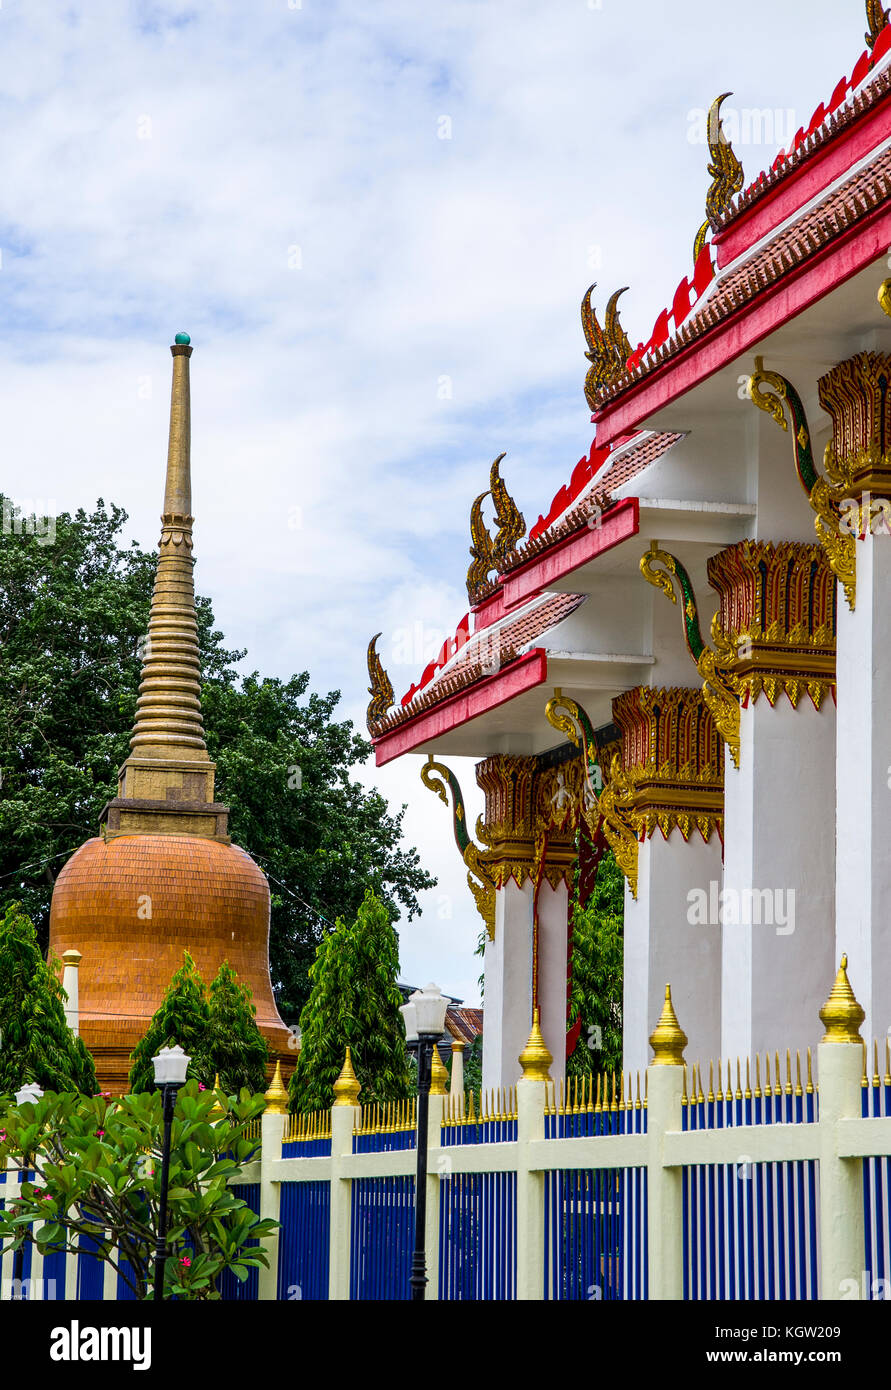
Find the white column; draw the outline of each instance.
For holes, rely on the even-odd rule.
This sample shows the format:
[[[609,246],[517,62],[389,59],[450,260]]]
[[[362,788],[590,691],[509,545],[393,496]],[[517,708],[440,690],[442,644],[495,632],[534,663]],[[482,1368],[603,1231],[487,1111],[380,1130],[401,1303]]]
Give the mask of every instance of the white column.
[[[891,653],[887,636],[891,599],[891,537],[871,534],[856,542],[856,608],[852,614],[839,588],[837,654],[838,739],[837,744],[837,897],[836,958],[847,952],[851,976],[866,1016],[863,1037],[882,1036],[891,1023],[891,934],[888,918],[891,889]]]
[[[828,696],[818,712],[804,694],[795,710],[781,691],[773,708],[763,695],[741,711],[740,769],[725,756],[725,851],[723,889],[717,909],[722,917],[722,1003],[721,1056],[733,1057],[816,1044],[820,1032],[817,1017],[827,980],[835,976],[834,878],[835,836],[832,809],[835,798],[835,706]]]
[[[718,895],[722,877],[721,843],[716,831],[706,843],[695,830],[686,844],[679,829],[674,828],[666,841],[658,830],[638,848],[638,893],[636,901],[625,884],[623,1008],[623,1070],[644,1073],[649,1059],[648,1039],[661,1013],[666,983],[670,983],[679,1017],[683,1018],[693,1057],[718,1055],[720,1039],[721,930],[715,923],[699,921],[702,901]]]
[[[65,1007],[65,1016],[69,1027],[76,1036],[79,1032],[79,966],[83,955],[75,949],[69,949],[64,952],[62,958],[64,963],[63,980],[63,987],[67,996]]]
[[[540,1027],[545,1043],[552,1055],[552,1076],[564,1076],[566,1057],[568,921],[568,890],[562,879],[554,889],[544,877],[540,887],[538,901],[539,930],[538,935],[538,1002],[540,1013]],[[509,1084],[513,1084],[521,1072],[517,1057],[523,1046],[522,1042],[520,1048],[515,1050],[513,1075]],[[531,1014],[525,1030],[528,1037]]]
[[[463,1113],[464,1097],[464,1073],[463,1060],[465,1043],[458,1039],[452,1039],[452,1061],[449,1094],[454,1100],[459,1110]]]
[[[511,878],[496,894],[495,939],[487,942],[485,956],[485,977],[483,1051],[483,1089],[516,1084],[519,1074],[518,1058],[528,1038],[532,1016],[532,915],[533,885],[528,878],[521,889]]]

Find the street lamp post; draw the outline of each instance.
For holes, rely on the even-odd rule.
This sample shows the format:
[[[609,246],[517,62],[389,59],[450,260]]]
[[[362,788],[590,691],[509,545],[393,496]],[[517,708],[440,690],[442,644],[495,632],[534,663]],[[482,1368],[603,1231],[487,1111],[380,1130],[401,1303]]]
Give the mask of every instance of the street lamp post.
[[[154,1300],[162,1300],[164,1296],[164,1280],[167,1255],[167,1210],[172,1123],[174,1114],[177,1093],[185,1082],[190,1058],[180,1046],[162,1048],[156,1056],[152,1058],[155,1083],[162,1093],[164,1133],[162,1155],[161,1185],[155,1253],[154,1286]]]
[[[417,1154],[415,1195],[415,1237],[410,1281],[412,1301],[424,1301],[426,1284],[426,1187],[428,1147],[428,1112],[433,1050],[444,1029],[448,1000],[432,982],[420,991],[415,991],[401,1010],[405,1022],[407,1043],[417,1042],[418,1076]]]
[[[14,1301],[26,1301],[25,1285],[23,1277],[24,1269],[24,1239],[14,1253],[13,1260],[13,1290],[12,1297]],[[20,1106],[24,1103],[36,1103],[44,1094],[43,1090],[37,1083],[28,1083],[15,1093],[16,1106]],[[24,1165],[23,1174],[29,1170],[29,1155],[25,1154],[24,1159]]]

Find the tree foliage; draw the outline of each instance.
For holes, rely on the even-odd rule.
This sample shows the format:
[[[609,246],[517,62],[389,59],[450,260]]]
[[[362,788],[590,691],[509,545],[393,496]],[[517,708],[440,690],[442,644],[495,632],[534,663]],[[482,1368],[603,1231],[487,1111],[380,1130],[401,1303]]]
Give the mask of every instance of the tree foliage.
[[[147,627],[156,556],[122,540],[127,513],[100,501],[91,513],[82,510],[56,518],[54,540],[26,534],[0,536],[0,909],[17,899],[32,918],[45,949],[53,882],[66,857],[96,832],[102,806],[116,794],[116,770],[127,756],[140,675],[140,644]],[[340,693],[308,694],[309,676],[304,671],[284,680],[235,673],[244,652],[227,650],[207,599],[196,599],[203,683],[202,696],[208,750],[217,763],[217,797],[230,805],[230,833],[269,875],[273,895],[270,943],[272,977],[281,1011],[294,1018],[309,994],[308,973],[317,945],[338,916],[354,915],[371,886],[393,919],[418,912],[417,892],[434,884],[413,850],[402,847],[402,812],[391,815],[382,796],[355,783],[350,770],[368,759],[372,746],[335,715]]]
[[[149,1297],[158,1226],[163,1128],[161,1092],[129,1095],[117,1100],[49,1092],[37,1102],[10,1108],[0,1122],[0,1165],[37,1171],[37,1177],[16,1188],[16,1198],[0,1209],[0,1253],[30,1242],[43,1253],[84,1250],[112,1266],[138,1299]],[[238,1099],[211,1092],[201,1093],[193,1080],[179,1092],[173,1125],[169,1179],[168,1238],[165,1295],[183,1300],[218,1298],[217,1279],[227,1267],[242,1281],[253,1266],[269,1264],[263,1245],[253,1245],[278,1224],[256,1216],[227,1182],[256,1152],[255,1124],[264,1106],[263,1097],[243,1091]]]
[[[213,1061],[209,1054],[210,1032],[210,1013],[206,997],[205,985],[190,954],[184,950],[183,964],[173,977],[167,991],[146,1032],[132,1053],[129,1083],[131,1092],[146,1092],[154,1089],[154,1074],[152,1059],[161,1048],[178,1044],[190,1057],[187,1077],[205,1086],[212,1086],[214,1079]]]
[[[13,1093],[30,1081],[46,1089],[94,1092],[97,1086],[93,1062],[82,1040],[71,1032],[65,1014],[65,994],[52,962],[46,964],[39,948],[33,924],[17,903],[9,903],[0,922],[0,1092]]]
[[[268,1046],[257,1025],[250,987],[244,982],[239,981],[228,961],[224,961],[211,985],[209,994],[208,1045],[209,1058],[215,1073],[219,1075],[221,1087],[228,1093],[237,1093],[244,1088],[251,1092],[263,1092],[266,1088],[266,1070],[269,1057]]]
[[[591,897],[583,910],[576,901],[573,912],[571,1021],[581,1015],[581,1029],[578,1042],[567,1064],[567,1076],[618,1070],[622,1064],[623,916],[624,880],[611,851],[607,851],[600,860]]]
[[[403,999],[396,985],[399,966],[397,937],[385,905],[369,889],[352,922],[339,919],[334,930],[320,944],[311,972],[311,993],[300,1017],[301,1047],[290,1083],[291,1110],[305,1113],[330,1106],[334,1099],[333,1085],[343,1067],[346,1047],[350,1046],[354,1069],[361,1085],[360,1104],[406,1099],[412,1092],[404,1028],[399,1009]]]

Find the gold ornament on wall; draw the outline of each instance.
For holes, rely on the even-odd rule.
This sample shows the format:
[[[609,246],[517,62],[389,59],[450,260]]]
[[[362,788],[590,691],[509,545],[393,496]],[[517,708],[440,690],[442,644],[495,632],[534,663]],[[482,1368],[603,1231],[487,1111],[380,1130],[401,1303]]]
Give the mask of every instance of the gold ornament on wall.
[[[678,603],[672,579],[677,582],[683,601],[683,621],[686,644],[703,681],[702,694],[719,734],[726,742],[735,766],[739,767],[740,745],[740,713],[738,688],[733,671],[736,651],[721,629],[716,613],[710,628],[714,649],[707,646],[701,634],[695,593],[687,571],[678,558],[660,548],[655,540],[640,562],[640,570],[645,579],[664,593],[674,603]]]
[[[452,793],[453,830],[455,841],[468,872],[467,881],[477,909],[484,922],[489,940],[495,940],[495,906],[496,880],[487,863],[485,853],[474,842],[467,827],[465,803],[458,779],[446,765],[435,761],[432,752],[420,772],[422,783],[433,792],[448,806],[448,791]]]
[[[826,476],[818,474],[814,462],[810,431],[802,402],[791,382],[777,373],[763,369],[763,358],[755,357],[755,369],[748,381],[748,393],[753,403],[770,416],[786,432],[790,432],[784,406],[788,406],[792,424],[791,433],[796,470],[802,487],[815,513],[815,532],[832,569],[842,586],[850,609],[854,610],[856,598],[856,536],[852,527],[850,531],[843,529],[841,503],[851,494],[852,479],[837,457],[833,445],[828,446],[824,460]]]

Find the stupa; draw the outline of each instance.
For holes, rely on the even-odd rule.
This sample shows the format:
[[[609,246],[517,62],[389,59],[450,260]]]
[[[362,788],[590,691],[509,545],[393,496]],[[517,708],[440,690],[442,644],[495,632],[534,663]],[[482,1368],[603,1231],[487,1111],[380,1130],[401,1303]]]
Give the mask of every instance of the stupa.
[[[80,951],[79,1031],[94,1057],[101,1090],[126,1092],[131,1055],[188,949],[207,982],[225,959],[251,988],[259,1026],[275,1057],[293,1061],[288,1032],[275,1007],[269,969],[270,894],[266,877],[247,852],[232,844],[227,829],[228,807],[214,800],[215,765],[207,753],[201,712],[199,652],[194,594],[190,454],[190,337],[180,332],[174,342],[169,442],[160,548],[130,754],[118,772],[118,794],[101,812],[100,835],[85,842],[58,875],[51,906],[50,949],[60,956],[68,949]]]

